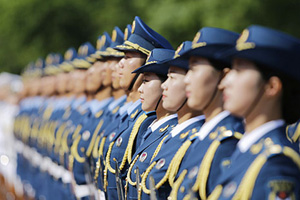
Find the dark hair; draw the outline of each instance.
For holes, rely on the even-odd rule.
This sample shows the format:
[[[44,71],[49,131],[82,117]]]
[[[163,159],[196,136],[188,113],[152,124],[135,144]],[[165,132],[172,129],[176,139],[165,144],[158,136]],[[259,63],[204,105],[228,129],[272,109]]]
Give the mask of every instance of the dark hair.
[[[267,81],[273,76],[277,77],[281,80],[282,84],[282,92],[281,106],[282,116],[284,120],[285,120],[287,124],[291,124],[295,122],[300,119],[300,85],[299,81],[296,80],[280,72],[273,70],[268,67],[256,64],[264,80]]]
[[[162,83],[166,81],[168,77],[167,76],[167,75],[156,74]]]
[[[221,71],[225,68],[231,68],[230,65],[231,64],[225,64],[227,63],[214,59],[208,59],[210,63],[216,70]]]

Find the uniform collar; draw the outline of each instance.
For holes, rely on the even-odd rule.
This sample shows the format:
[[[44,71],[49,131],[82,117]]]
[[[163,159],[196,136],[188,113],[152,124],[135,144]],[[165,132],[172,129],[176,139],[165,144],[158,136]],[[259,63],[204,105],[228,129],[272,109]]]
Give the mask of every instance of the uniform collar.
[[[199,132],[196,134],[198,135],[200,140],[202,141],[212,130],[217,124],[225,118],[230,115],[230,112],[228,111],[224,111],[220,113],[214,117],[209,121],[204,123],[202,127],[201,127]]]
[[[141,100],[139,99],[131,105],[127,110],[127,114],[129,115],[141,104]]]
[[[201,116],[194,117],[185,121],[180,124],[177,124],[171,132],[171,136],[174,137],[178,134],[188,126],[194,123],[205,119],[205,116],[203,115],[199,115]]]
[[[163,118],[163,119],[156,121],[158,120],[153,121],[153,123],[148,127],[151,127],[152,132],[153,132],[158,128],[164,123],[168,121],[177,117],[177,114],[174,114],[170,115],[166,117]]]
[[[125,95],[123,95],[123,96],[117,99],[110,103],[110,105],[108,107],[109,111],[111,111],[118,105],[125,100],[127,96]]]
[[[97,99],[92,100],[91,105],[90,103],[90,108],[93,114],[95,114],[100,110],[102,109],[110,103],[113,99],[114,98],[111,97],[104,99],[100,101],[96,100]]]
[[[256,128],[252,131],[249,133],[245,133],[238,143],[237,146],[242,153],[244,153],[256,142],[266,134],[271,131],[275,129],[284,125],[285,124],[284,120],[280,119],[278,120],[274,120],[266,123]]]
[[[134,103],[132,102],[126,102],[119,110],[119,114],[120,116],[124,114],[127,109]]]

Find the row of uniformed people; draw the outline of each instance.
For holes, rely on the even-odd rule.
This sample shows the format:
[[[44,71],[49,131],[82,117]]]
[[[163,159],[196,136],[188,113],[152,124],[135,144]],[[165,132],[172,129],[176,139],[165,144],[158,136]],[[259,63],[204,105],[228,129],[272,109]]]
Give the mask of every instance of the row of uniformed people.
[[[87,90],[89,81],[103,79],[94,90],[90,89],[88,101],[82,100],[77,103],[85,89],[78,91],[84,82],[79,83],[79,74],[74,80],[74,91],[77,95],[72,112],[66,118],[67,108],[63,109],[64,116],[55,116],[59,124],[45,138],[51,147],[50,155],[40,153],[45,157],[49,156],[56,166],[64,166],[64,171],[60,174],[72,174],[74,178],[72,184],[77,198],[96,196],[97,198],[122,199],[124,196],[129,199],[146,199],[152,197],[160,199],[172,198],[198,198],[205,199],[214,191],[209,198],[216,199],[222,192],[222,198],[230,198],[238,191],[236,195],[250,195],[246,198],[264,198],[270,195],[299,197],[299,181],[295,177],[299,176],[299,148],[296,144],[298,131],[290,131],[291,143],[283,132],[277,136],[262,136],[266,132],[284,124],[280,121],[273,121],[264,131],[249,132],[259,126],[272,120],[282,118],[281,113],[274,113],[274,107],[280,107],[273,98],[278,98],[281,88],[271,94],[260,88],[251,96],[244,96],[246,103],[236,111],[234,107],[244,99],[235,91],[230,91],[230,84],[241,87],[246,77],[241,77],[241,83],[237,85],[232,82],[233,74],[237,71],[245,70],[245,61],[240,59],[234,60],[234,69],[228,74],[231,63],[232,55],[219,56],[226,50],[232,54],[243,53],[236,57],[250,59],[253,65],[264,66],[262,74],[270,71],[281,72],[283,67],[278,62],[289,62],[289,70],[284,70],[286,76],[292,75],[296,79],[300,79],[294,67],[298,62],[293,54],[299,50],[298,41],[282,33],[258,26],[254,26],[244,31],[240,38],[238,34],[218,28],[204,28],[199,31],[192,42],[183,42],[175,52],[167,41],[136,17],[132,27],[132,34],[122,45],[108,46],[97,61],[91,61],[92,56],[87,57],[84,63],[93,62],[93,66],[88,69]],[[119,98],[112,102],[109,98],[114,92],[114,83],[108,80],[106,86],[104,79],[109,79],[109,70],[108,63],[113,62],[115,68],[118,61],[118,76],[113,75],[113,81],[120,77],[120,91],[115,91],[115,96],[126,93],[128,97]],[[279,157],[279,161],[272,163],[271,169],[275,171],[268,179],[261,180],[255,191],[251,192],[255,184],[255,173],[259,173],[265,163],[268,172],[268,156]],[[231,164],[237,156],[240,160],[236,163],[245,163],[242,168]],[[284,167],[279,164],[282,159],[292,174],[287,174]],[[275,84],[269,75],[263,83],[264,89],[268,82]],[[240,183],[245,174],[236,172],[236,168],[240,168],[247,174],[241,185]],[[120,56],[105,56],[108,50],[113,51]],[[238,95],[236,102],[230,103],[230,95]],[[48,121],[55,114],[52,112],[51,117],[45,119],[48,131],[51,127]],[[244,127],[242,117],[246,120],[246,136],[242,136]],[[106,71],[93,79],[97,69]],[[286,120],[289,124],[300,117],[296,115],[292,119]],[[283,55],[282,61],[270,53]],[[248,168],[256,157],[255,168]],[[94,182],[99,189],[99,193],[94,193]],[[244,157],[239,150],[248,146],[245,151]],[[65,122],[69,122],[67,129],[61,128]],[[223,92],[224,88],[225,109],[229,111],[224,111]],[[276,37],[285,38],[276,43]],[[36,108],[49,106],[35,104]],[[250,188],[245,185],[251,181],[253,182]],[[53,150],[62,148],[60,154]],[[272,42],[272,48],[264,49]],[[226,182],[221,182],[229,173]],[[270,102],[276,102],[268,109]],[[47,115],[47,109],[44,109],[43,115]],[[65,147],[63,137],[67,137]],[[112,34],[113,40],[118,37]],[[263,193],[261,188],[267,188]],[[247,89],[242,88],[238,93]],[[273,38],[266,42],[266,38]],[[288,113],[288,117],[295,113]],[[297,94],[294,88],[293,95]],[[247,99],[253,100],[247,103]],[[234,181],[238,176],[242,177]],[[29,146],[35,147],[34,143]],[[114,48],[121,52],[112,50]],[[81,69],[79,73],[84,73]]]

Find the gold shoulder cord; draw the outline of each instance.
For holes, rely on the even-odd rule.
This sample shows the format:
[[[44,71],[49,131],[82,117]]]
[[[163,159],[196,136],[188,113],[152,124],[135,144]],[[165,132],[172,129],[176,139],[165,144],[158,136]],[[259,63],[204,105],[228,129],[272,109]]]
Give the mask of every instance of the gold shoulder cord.
[[[62,135],[66,127],[66,123],[63,123],[58,129],[56,136],[54,147],[54,151],[57,153],[59,152],[60,144],[61,146]]]
[[[130,185],[135,186],[136,184],[136,182],[132,181],[130,176],[131,174],[132,169],[136,162],[139,157],[139,155],[137,155],[131,164],[128,170],[126,182],[128,182]]]
[[[107,171],[108,169],[111,173],[115,173],[115,170],[111,167],[110,162],[110,157],[112,149],[113,146],[115,142],[114,141],[110,143],[106,157],[105,162],[104,175],[104,183],[103,188],[104,186],[104,190],[106,193],[107,184],[108,186],[107,177]]]
[[[233,200],[251,199],[252,194],[255,184],[255,182],[259,173],[263,166],[267,161],[269,155],[272,154],[282,154],[291,159],[298,167],[300,170],[300,157],[297,152],[296,152],[292,149],[291,148],[286,146],[282,148],[281,146],[277,145],[272,145],[264,152],[258,156],[250,166],[242,180],[240,186],[239,186],[237,191],[233,198]]]
[[[151,163],[153,160],[159,152],[164,141],[168,136],[167,134],[161,141],[155,150],[150,161]]]
[[[184,169],[178,178],[174,183],[172,187],[172,190],[169,197],[168,196],[168,200],[177,200],[178,192],[179,189],[181,184],[183,181],[187,173],[187,172],[186,168],[185,171]]]
[[[99,159],[101,155],[103,156],[104,145],[106,140],[106,137],[101,138],[103,139],[100,138],[101,141],[99,147],[98,154]]]
[[[103,118],[98,124],[94,132],[91,140],[87,150],[86,152],[86,156],[89,157],[91,155],[93,147],[94,146],[97,135],[101,128],[103,124]]]
[[[181,165],[182,160],[186,153],[186,152],[192,143],[190,140],[188,140],[183,143],[174,156],[168,168],[168,171],[170,171],[169,180],[170,187],[171,186],[173,186],[174,181],[179,169],[180,163]]]
[[[144,193],[149,194],[150,194],[150,190],[146,187],[146,180],[149,174],[153,168],[156,164],[156,161],[154,162],[147,168],[143,177],[142,176],[141,186]],[[141,198],[141,194],[139,194],[138,197],[139,200]]]
[[[97,135],[93,148],[92,152],[92,156],[95,160],[96,159],[99,157],[99,148],[98,150],[99,144],[101,137],[100,135]]]
[[[127,157],[124,155],[123,160],[120,167],[120,171],[123,168],[126,162],[126,161],[126,157],[128,161],[130,163],[132,159],[132,150],[134,142],[140,127],[143,122],[148,116],[146,114],[142,114],[137,120],[131,132],[128,143],[126,150]]]

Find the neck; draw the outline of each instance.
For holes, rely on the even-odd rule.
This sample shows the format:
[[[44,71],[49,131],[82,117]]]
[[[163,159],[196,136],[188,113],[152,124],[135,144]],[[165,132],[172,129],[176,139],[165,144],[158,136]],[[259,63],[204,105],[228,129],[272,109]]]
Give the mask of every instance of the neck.
[[[207,122],[214,118],[216,116],[223,111],[223,106],[222,97],[219,92],[209,106],[204,110],[203,111],[203,112],[205,116],[205,121]]]
[[[194,117],[198,116],[202,114],[200,111],[197,111],[193,110],[186,105],[188,104],[186,104],[177,112],[178,118],[178,124],[180,124],[185,121]]]
[[[110,86],[105,87],[101,88],[101,90],[97,92],[93,95],[93,98],[99,101],[101,101],[110,97],[111,97],[112,90]]]
[[[162,107],[162,102],[160,102],[158,107],[156,111],[157,120],[160,120],[172,114],[175,114],[166,110]]]
[[[246,133],[248,133],[252,131],[256,128],[270,121],[277,120],[282,118],[281,110],[280,106],[277,105],[273,102],[268,102],[270,103],[262,104],[258,104],[250,114],[245,118],[246,124],[245,129]]]
[[[117,90],[112,90],[112,96],[115,98],[113,99],[118,99],[124,95],[125,95],[125,91],[122,89],[115,89]]]

